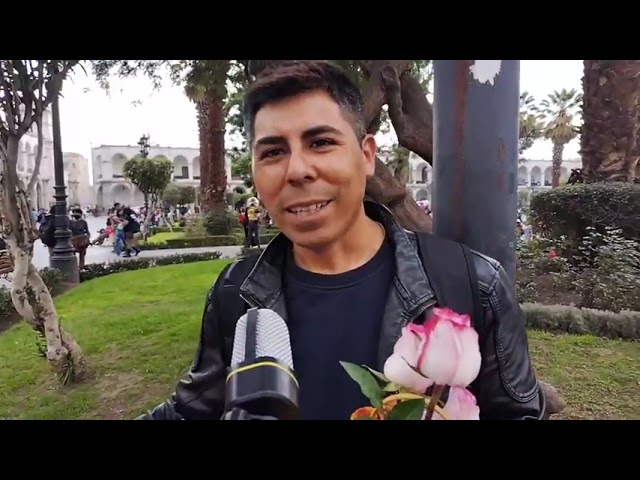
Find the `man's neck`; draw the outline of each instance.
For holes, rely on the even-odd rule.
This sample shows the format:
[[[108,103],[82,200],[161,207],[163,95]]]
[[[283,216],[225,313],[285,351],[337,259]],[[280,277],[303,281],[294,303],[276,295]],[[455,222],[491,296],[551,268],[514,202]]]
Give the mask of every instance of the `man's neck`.
[[[341,237],[339,241],[321,249],[309,249],[294,245],[293,253],[296,264],[301,268],[315,273],[326,274],[337,274],[346,272],[362,266],[372,258],[380,248],[385,238],[385,231],[381,224],[369,218],[363,210],[361,214],[348,231]]]

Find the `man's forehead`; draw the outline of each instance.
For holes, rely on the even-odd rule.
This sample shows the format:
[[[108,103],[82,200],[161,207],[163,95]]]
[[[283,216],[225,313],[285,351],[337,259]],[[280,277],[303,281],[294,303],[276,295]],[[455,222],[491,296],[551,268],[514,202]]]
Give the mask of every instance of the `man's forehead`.
[[[346,120],[339,105],[334,101],[330,95],[322,91],[308,92],[265,105],[256,114],[254,125],[254,135],[257,140],[261,136],[302,134],[310,129],[322,125],[328,125],[338,130],[343,130]]]

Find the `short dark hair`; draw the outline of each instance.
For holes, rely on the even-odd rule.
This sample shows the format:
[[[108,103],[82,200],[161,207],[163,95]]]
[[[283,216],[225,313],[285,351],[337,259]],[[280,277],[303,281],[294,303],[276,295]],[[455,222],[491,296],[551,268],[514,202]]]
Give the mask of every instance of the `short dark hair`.
[[[360,91],[344,70],[334,63],[326,60],[300,60],[296,61],[282,61],[264,70],[250,86],[244,98],[244,126],[249,145],[253,142],[255,119],[257,112],[267,104],[295,96],[302,93],[317,90],[323,90],[329,94],[339,106],[352,116],[352,126],[358,139],[362,139],[365,134],[363,107],[363,98]]]

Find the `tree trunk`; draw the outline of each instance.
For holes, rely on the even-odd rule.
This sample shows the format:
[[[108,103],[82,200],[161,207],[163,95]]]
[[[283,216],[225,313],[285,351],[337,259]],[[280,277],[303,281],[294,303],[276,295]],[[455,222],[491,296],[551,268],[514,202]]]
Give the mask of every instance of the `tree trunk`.
[[[203,192],[203,203],[206,212],[214,212],[222,216],[226,211],[226,194],[227,186],[225,141],[226,121],[224,109],[224,96],[220,96],[218,92],[212,94],[207,98],[208,116],[208,125],[206,143],[208,150],[208,161],[206,186]]]
[[[209,150],[207,146],[207,134],[209,126],[208,115],[208,108],[206,100],[196,104],[199,140],[200,160],[200,188],[199,201],[202,213],[206,213],[204,202],[204,191],[206,190],[209,168]]]
[[[633,181],[638,160],[638,148],[640,129],[639,117],[640,95],[640,60],[584,60],[584,69],[583,86],[584,91],[583,112],[583,124],[581,136],[581,153],[583,161],[583,174],[587,181],[620,181],[629,182]]]
[[[74,339],[61,328],[56,310],[50,293],[32,262],[34,242],[38,238],[25,186],[18,179],[16,168],[18,157],[18,139],[14,136],[9,136],[6,152],[0,149],[0,155],[3,166],[0,181],[0,218],[2,218],[3,234],[15,266],[12,283],[11,297],[16,311],[29,325],[46,339],[47,348],[45,356],[63,383],[81,380],[86,370],[86,363],[81,349]]]
[[[552,188],[557,188],[560,183],[561,168],[563,159],[564,144],[558,142],[554,143],[552,153]]]

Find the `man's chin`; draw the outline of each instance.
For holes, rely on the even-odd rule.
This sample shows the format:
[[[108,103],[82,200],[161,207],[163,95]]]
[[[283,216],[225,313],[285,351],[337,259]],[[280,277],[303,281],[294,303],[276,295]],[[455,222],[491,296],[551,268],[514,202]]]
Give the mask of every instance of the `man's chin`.
[[[296,229],[289,229],[285,228],[280,228],[284,235],[296,246],[307,249],[320,249],[332,243],[336,240],[336,234],[330,230],[332,229],[325,227],[306,230]]]

